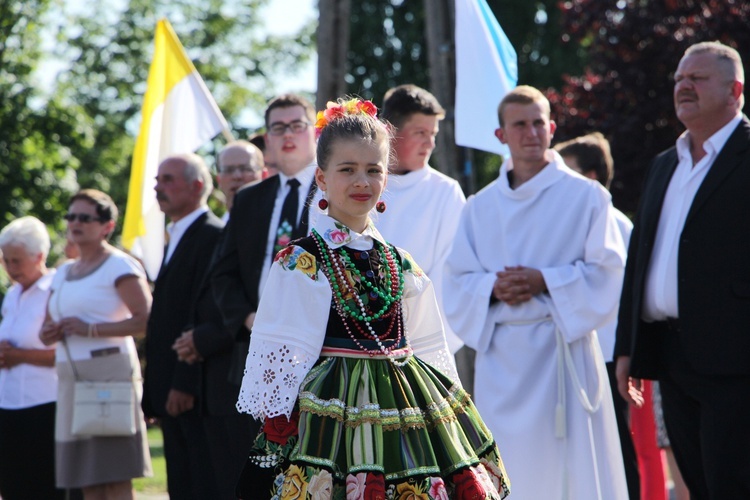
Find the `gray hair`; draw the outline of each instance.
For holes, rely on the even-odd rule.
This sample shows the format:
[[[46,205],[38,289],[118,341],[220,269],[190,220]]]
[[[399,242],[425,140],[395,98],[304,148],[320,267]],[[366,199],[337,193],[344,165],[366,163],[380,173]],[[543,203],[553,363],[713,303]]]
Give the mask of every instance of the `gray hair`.
[[[184,161],[185,165],[183,172],[184,177],[187,182],[192,182],[196,180],[200,180],[204,183],[201,192],[201,203],[205,205],[213,189],[213,180],[209,168],[201,156],[193,153],[188,153],[174,156]]]
[[[249,141],[240,139],[227,143],[222,149],[218,156],[217,166],[217,172],[221,173],[222,170],[221,165],[222,164],[221,159],[224,152],[229,149],[232,148],[244,149],[250,156],[250,160],[249,164],[250,168],[256,172],[262,171],[265,165],[263,153],[256,145]]]
[[[695,44],[687,48],[682,58],[695,54],[708,53],[714,56],[721,65],[725,68],[727,76],[731,77],[733,81],[738,81],[744,85],[745,81],[744,74],[744,70],[741,57],[738,51],[732,47],[724,44],[718,41],[708,41]],[[739,107],[742,108],[744,104],[744,94],[740,93]]]
[[[29,255],[36,255],[41,253],[46,260],[50,247],[50,238],[45,226],[39,219],[31,216],[27,216],[16,219],[10,223],[0,231],[0,248],[10,245],[18,245],[23,247]]]

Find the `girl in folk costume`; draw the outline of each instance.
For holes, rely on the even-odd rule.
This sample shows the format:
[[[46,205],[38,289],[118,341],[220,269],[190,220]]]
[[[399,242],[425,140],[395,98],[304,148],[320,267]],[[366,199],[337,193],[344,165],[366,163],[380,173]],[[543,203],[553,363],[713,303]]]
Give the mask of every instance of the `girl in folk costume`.
[[[293,242],[276,255],[255,319],[238,408],[266,422],[255,442],[237,490],[242,498],[303,499],[500,499],[509,494],[509,483],[494,440],[458,380],[452,358],[448,351],[432,284],[407,253],[385,242],[368,217],[373,207],[382,212],[386,206],[379,200],[386,184],[390,136],[385,124],[377,119],[373,103],[354,99],[330,104],[314,124],[319,134],[316,181],[324,196],[319,206],[328,213],[317,218],[310,235]]]

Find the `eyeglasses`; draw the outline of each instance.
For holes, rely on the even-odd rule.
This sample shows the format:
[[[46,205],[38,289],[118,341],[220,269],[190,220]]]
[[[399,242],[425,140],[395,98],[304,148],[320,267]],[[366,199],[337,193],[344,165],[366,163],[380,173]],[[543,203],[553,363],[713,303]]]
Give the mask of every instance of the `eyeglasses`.
[[[104,222],[103,219],[89,214],[79,213],[68,213],[63,215],[63,219],[69,222],[75,221],[76,219],[82,223],[88,223],[96,221],[97,222]]]
[[[249,165],[228,165],[221,168],[220,171],[221,174],[229,175],[233,175],[237,173],[245,174],[254,173],[256,170]]]
[[[281,136],[286,132],[287,128],[290,129],[292,133],[296,134],[304,132],[310,125],[310,123],[305,121],[300,120],[296,120],[287,124],[280,122],[275,123],[269,126],[268,131],[269,134],[275,136]]]

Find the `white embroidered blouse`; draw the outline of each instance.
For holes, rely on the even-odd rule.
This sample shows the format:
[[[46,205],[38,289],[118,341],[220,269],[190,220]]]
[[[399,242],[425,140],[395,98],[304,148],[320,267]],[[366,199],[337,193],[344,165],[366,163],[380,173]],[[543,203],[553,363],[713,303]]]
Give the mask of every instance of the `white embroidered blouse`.
[[[277,259],[273,264],[261,298],[252,332],[243,381],[237,405],[238,411],[249,413],[259,419],[281,415],[291,416],[303,380],[319,358],[326,334],[332,301],[332,290],[321,266],[316,266],[314,257],[301,247],[293,246],[286,252],[291,252],[284,265]],[[402,258],[411,261],[411,270],[404,270],[403,312],[407,338],[414,354],[460,384],[453,359],[448,349],[432,283],[405,251],[398,249]],[[333,250],[342,246],[362,251],[373,248],[373,239],[386,244],[377,229],[371,224],[361,233],[354,232],[324,214],[315,221],[314,228]]]

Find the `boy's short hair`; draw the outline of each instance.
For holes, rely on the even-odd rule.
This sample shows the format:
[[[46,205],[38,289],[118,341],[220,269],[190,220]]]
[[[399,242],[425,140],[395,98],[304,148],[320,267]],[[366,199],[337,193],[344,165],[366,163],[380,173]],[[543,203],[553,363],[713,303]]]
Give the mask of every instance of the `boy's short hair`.
[[[264,119],[266,128],[270,125],[269,120],[270,112],[276,108],[285,108],[297,106],[301,106],[305,110],[305,114],[309,121],[312,127],[315,123],[316,111],[311,102],[302,96],[290,93],[280,95],[274,98],[269,102],[265,111]]]
[[[537,89],[533,87],[525,85],[521,85],[516,87],[505,95],[498,106],[498,116],[500,128],[504,126],[503,114],[507,105],[512,104],[518,104],[525,105],[537,103],[541,103],[544,110],[548,118],[550,118],[550,104],[548,99]]]
[[[388,122],[396,128],[401,128],[408,119],[413,115],[418,113],[430,116],[437,116],[439,120],[445,118],[445,110],[440,104],[434,95],[424,89],[412,84],[405,84],[390,89],[386,92],[380,116],[384,120]]]
[[[603,186],[609,189],[614,173],[613,159],[611,154],[609,141],[599,132],[594,132],[571,140],[560,143],[553,147],[562,157],[571,156],[576,158],[579,167],[584,174],[594,171],[597,179]]]

